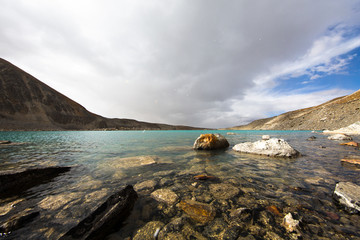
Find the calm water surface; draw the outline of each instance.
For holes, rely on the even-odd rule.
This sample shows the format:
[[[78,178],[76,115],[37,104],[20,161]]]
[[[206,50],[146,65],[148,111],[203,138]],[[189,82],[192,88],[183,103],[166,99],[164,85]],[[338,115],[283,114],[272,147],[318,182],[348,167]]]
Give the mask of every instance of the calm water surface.
[[[303,131],[232,131],[237,135],[226,135],[227,131],[115,131],[109,132],[79,131],[75,132],[0,132],[0,140],[24,143],[16,146],[0,146],[0,170],[8,170],[44,166],[71,166],[72,170],[56,178],[51,182],[30,189],[20,196],[0,200],[0,223],[23,212],[40,211],[40,215],[22,228],[7,235],[4,239],[57,239],[89,214],[113,193],[121,189],[128,184],[134,185],[149,180],[154,180],[157,186],[138,191],[139,197],[131,215],[119,232],[112,234],[108,239],[122,239],[135,236],[137,230],[150,221],[159,221],[165,224],[185,215],[176,205],[170,207],[157,202],[149,196],[152,191],[163,188],[171,189],[178,195],[180,200],[191,199],[213,205],[218,210],[214,221],[203,225],[190,222],[191,228],[194,234],[187,239],[196,239],[197,234],[209,239],[235,239],[245,237],[249,239],[271,238],[277,236],[286,239],[302,237],[306,239],[360,239],[360,220],[359,215],[348,213],[336,205],[331,196],[338,181],[349,181],[360,185],[360,169],[340,164],[340,159],[350,155],[360,155],[359,150],[352,147],[340,146],[338,141],[331,141],[324,135]],[[260,140],[264,134],[285,139],[303,155],[297,159],[281,159],[237,153],[231,149],[236,143]],[[223,134],[231,144],[227,151],[205,152],[191,150],[193,143],[200,134],[209,132]],[[209,189],[210,182],[196,182],[192,177],[203,173],[218,177],[220,183],[230,184],[240,189],[240,193],[230,199],[220,200],[213,196]],[[233,238],[225,238],[224,229],[230,229],[234,224],[229,215],[230,211],[242,207],[261,215],[252,218],[251,222],[233,229]],[[281,226],[282,216],[291,211],[302,223],[300,233],[287,233]],[[157,164],[142,166],[121,165],[122,158],[133,159],[138,156],[149,156],[156,160]],[[271,216],[263,218],[262,214],[273,205],[279,210],[280,215],[268,210]],[[317,136],[315,141],[306,141],[309,136]],[[356,136],[355,141],[360,141]]]

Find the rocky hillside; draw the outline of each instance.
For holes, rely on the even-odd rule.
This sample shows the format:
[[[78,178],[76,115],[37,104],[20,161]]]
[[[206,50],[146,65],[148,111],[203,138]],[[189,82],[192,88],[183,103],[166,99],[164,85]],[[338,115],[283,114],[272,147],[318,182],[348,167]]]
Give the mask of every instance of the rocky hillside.
[[[134,129],[193,129],[185,126],[174,126],[163,124],[147,123],[129,119],[111,119],[105,118],[87,111],[84,107],[58,92],[12,64],[0,58],[0,130],[83,130],[106,129],[117,129],[121,130]]]
[[[247,125],[230,128],[230,129],[247,130],[322,130],[327,129],[332,130],[348,126],[360,120],[360,89],[352,94],[342,97],[337,98],[317,106],[298,110],[285,113],[271,118],[256,120]]]

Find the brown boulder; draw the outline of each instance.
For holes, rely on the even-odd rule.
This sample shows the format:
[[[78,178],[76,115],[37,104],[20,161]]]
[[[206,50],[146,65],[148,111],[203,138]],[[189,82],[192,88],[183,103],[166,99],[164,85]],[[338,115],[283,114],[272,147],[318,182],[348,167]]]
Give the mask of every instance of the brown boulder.
[[[210,205],[190,200],[188,201],[181,201],[179,205],[182,210],[192,219],[203,224],[213,220],[215,216],[216,212],[214,208]]]
[[[229,147],[229,144],[225,137],[219,134],[201,134],[200,137],[198,137],[194,143],[193,148],[196,150],[210,150],[223,149]]]

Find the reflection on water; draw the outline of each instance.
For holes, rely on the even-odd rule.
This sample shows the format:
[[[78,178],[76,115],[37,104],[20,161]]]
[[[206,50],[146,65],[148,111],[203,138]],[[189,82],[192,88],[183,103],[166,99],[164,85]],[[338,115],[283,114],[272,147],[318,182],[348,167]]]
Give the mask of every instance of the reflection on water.
[[[237,135],[228,135],[223,131],[212,131],[222,133],[228,140],[231,146],[227,151],[204,152],[191,150],[193,143],[198,136],[206,131],[132,131],[128,132],[0,132],[0,140],[26,143],[18,146],[0,146],[0,168],[4,170],[43,166],[72,166],[72,170],[58,177],[49,183],[40,185],[29,190],[21,196],[0,200],[0,223],[22,214],[39,211],[40,215],[23,227],[8,235],[8,239],[56,239],[88,215],[108,197],[128,184],[134,185],[138,192],[139,198],[131,215],[120,231],[111,235],[108,239],[121,239],[150,234],[153,228],[162,227],[158,238],[179,239],[235,239],[239,237],[272,239],[277,238],[296,238],[301,236],[306,239],[330,239],[359,238],[360,215],[352,215],[337,207],[332,198],[336,182],[349,181],[360,185],[359,169],[350,165],[342,165],[340,159],[348,155],[360,155],[357,148],[345,146],[340,146],[338,142],[328,140],[325,135],[315,134],[317,138],[314,142],[305,140],[315,133],[296,131],[235,131]],[[263,134],[283,138],[303,155],[295,159],[281,159],[237,153],[230,148],[240,142],[260,140]],[[210,205],[216,212],[213,220],[199,224],[184,213],[179,204],[171,205],[155,201],[150,194],[158,189],[168,189],[175,193],[184,206],[188,200]],[[301,221],[301,227],[298,232],[288,233],[282,225],[283,216],[291,212],[295,218]],[[204,174],[216,177],[216,181],[210,180],[203,181],[192,179],[197,174]]]

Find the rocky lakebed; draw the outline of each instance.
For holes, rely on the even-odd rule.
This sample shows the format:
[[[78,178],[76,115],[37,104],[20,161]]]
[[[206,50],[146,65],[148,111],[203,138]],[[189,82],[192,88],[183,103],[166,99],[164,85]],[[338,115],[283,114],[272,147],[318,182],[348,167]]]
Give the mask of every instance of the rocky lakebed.
[[[165,133],[147,133],[153,136],[145,137],[138,132],[133,135],[107,137],[106,133],[98,133],[96,141],[91,134],[82,136],[88,140],[81,146],[72,146],[82,138],[73,135],[58,139],[47,149],[36,148],[37,141],[45,136],[40,134],[38,139],[25,139],[22,144],[7,142],[0,143],[0,154],[3,167],[0,176],[0,238],[9,239],[162,239],[334,239],[360,239],[360,169],[359,136],[354,136],[350,139],[329,139],[327,135],[305,131],[238,131],[199,135],[200,131],[188,131],[169,136]],[[109,145],[116,137],[120,140],[130,139],[128,145]],[[19,171],[19,166],[26,171]]]

